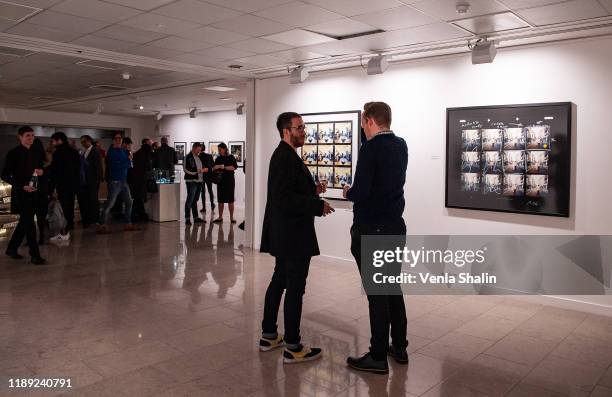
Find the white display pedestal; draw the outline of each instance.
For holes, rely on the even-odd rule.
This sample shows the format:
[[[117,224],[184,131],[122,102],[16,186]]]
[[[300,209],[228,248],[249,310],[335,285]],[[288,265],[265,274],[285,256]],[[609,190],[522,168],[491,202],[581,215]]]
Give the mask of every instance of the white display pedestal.
[[[180,218],[180,183],[173,183],[171,184],[158,184],[159,192],[153,195],[152,198],[147,201],[146,206],[147,212],[151,220],[158,222],[178,221]]]

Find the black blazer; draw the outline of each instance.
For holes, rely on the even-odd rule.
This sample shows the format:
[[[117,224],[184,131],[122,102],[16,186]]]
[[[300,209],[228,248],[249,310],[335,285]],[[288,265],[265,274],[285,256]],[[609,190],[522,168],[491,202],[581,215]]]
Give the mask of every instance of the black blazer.
[[[315,256],[320,254],[314,224],[314,217],[323,215],[324,202],[316,195],[316,186],[311,174],[293,148],[282,140],[271,157],[269,168],[267,191],[267,200],[263,224],[262,237],[260,250],[281,258],[303,258]]]
[[[201,152],[199,156],[200,159],[204,168],[208,168],[209,172],[203,174],[204,182],[208,182],[212,181],[212,176],[213,172],[214,162],[212,155],[208,153],[202,152]]]
[[[49,167],[50,175],[51,190],[56,189],[59,191],[70,193],[77,193],[80,183],[80,156],[78,151],[67,144],[63,144],[58,146],[53,154],[52,162]]]
[[[101,155],[98,149],[94,146],[92,147],[90,152],[86,159],[86,174],[87,184],[90,186],[94,186],[100,183],[103,178],[103,169],[102,164]]]

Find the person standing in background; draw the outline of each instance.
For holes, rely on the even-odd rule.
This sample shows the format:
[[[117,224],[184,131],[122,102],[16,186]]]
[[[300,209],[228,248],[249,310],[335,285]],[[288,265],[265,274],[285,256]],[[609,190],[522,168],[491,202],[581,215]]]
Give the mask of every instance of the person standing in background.
[[[69,235],[68,231],[74,229],[74,209],[76,196],[80,182],[80,159],[78,151],[71,146],[65,133],[61,132],[55,132],[51,137],[56,150],[53,154],[53,158],[49,168],[50,174],[50,192],[55,191],[63,211],[67,222],[65,231],[62,235]]]
[[[46,220],[48,212],[49,202],[49,188],[48,167],[51,161],[51,158],[47,161],[46,151],[42,142],[39,138],[35,138],[32,145],[31,149],[37,151],[42,154],[43,162],[43,171],[42,175],[38,176],[38,185],[36,191],[36,204],[35,209],[36,223],[38,227],[38,236],[39,245],[44,245],[45,241],[45,233],[47,222]]]
[[[210,169],[204,167],[199,156],[202,148],[200,143],[197,142],[193,143],[191,152],[185,157],[184,164],[184,169],[187,192],[187,197],[185,203],[185,225],[191,225],[190,212],[193,216],[195,223],[202,223],[206,221],[198,217],[197,205],[198,199],[200,195],[203,181],[203,174],[210,172]]]
[[[386,236],[393,248],[406,246],[406,227],[403,215],[405,205],[404,190],[408,160],[408,149],[405,141],[394,134],[390,128],[392,119],[391,109],[385,102],[371,102],[365,104],[361,122],[367,140],[360,147],[353,186],[345,185],[343,189],[343,197],[354,203],[353,211],[354,215],[351,230],[351,250],[361,274],[362,270],[362,236]],[[407,320],[404,299],[401,287],[390,289],[391,294],[371,294],[366,290],[369,306],[370,326],[371,330],[370,351],[361,357],[348,357],[347,365],[358,370],[384,374],[389,373],[387,355],[391,356],[400,364],[408,364]],[[389,275],[398,277],[401,272],[401,264],[388,264],[384,265]],[[392,345],[389,344],[389,334],[391,330]]]
[[[215,208],[214,199],[213,186],[212,188],[213,183],[212,180],[213,176],[213,172],[208,172],[203,175],[203,183],[201,189],[202,206],[203,206],[202,210],[199,212],[206,213],[206,189],[208,192],[210,201],[211,209],[211,213],[213,213]],[[200,154],[200,159],[202,163],[203,167],[207,168],[212,170],[214,166],[214,162],[213,158],[211,154],[205,152],[205,146],[206,145],[202,144],[202,150]]]
[[[131,189],[133,196],[134,203],[133,207],[132,216],[133,221],[148,221],[149,218],[146,212],[144,205],[147,193],[147,183],[153,176],[153,155],[151,145],[151,140],[148,138],[144,138],[140,149],[134,153],[133,160],[133,173]]]
[[[36,205],[36,184],[38,177],[43,176],[43,155],[40,151],[32,149],[34,134],[32,127],[23,126],[18,131],[20,145],[11,150],[7,154],[1,176],[2,180],[11,185],[15,197],[11,202],[11,212],[19,215],[19,220],[6,249],[6,255],[13,259],[23,259],[18,250],[25,236],[27,241],[32,264],[43,265],[46,261],[41,257],[36,237],[36,227],[34,221],[34,216]]]
[[[125,215],[127,224],[124,228],[125,231],[132,231],[139,230],[131,223],[132,199],[127,182],[127,177],[128,171],[132,166],[131,155],[126,149],[122,147],[122,137],[120,133],[115,133],[113,140],[113,144],[109,149],[107,153],[107,168],[108,198],[103,213],[102,220],[102,224],[98,229],[98,234],[106,234],[110,233],[108,226],[108,220],[110,212],[118,198],[120,196],[126,207]]]
[[[80,140],[83,150],[80,157],[82,166],[81,179],[81,185],[77,196],[81,213],[81,221],[84,228],[88,227],[92,224],[99,224],[100,211],[99,202],[99,191],[100,183],[103,177],[103,168],[101,155],[93,143],[93,139],[88,135],[83,135]]]
[[[178,163],[178,157],[174,148],[170,147],[168,144],[168,138],[164,136],[161,139],[161,145],[159,149],[155,151],[155,161],[154,168],[156,168],[168,172],[169,179],[174,180],[174,171],[175,167]]]
[[[235,191],[235,171],[238,167],[236,159],[229,153],[227,145],[221,142],[218,146],[219,155],[214,163],[214,172],[220,173],[220,178],[217,187],[217,198],[219,205],[219,217],[212,222],[217,223],[223,223],[223,218],[224,206],[227,202],[229,208],[230,216],[230,221],[232,224],[236,223],[234,216],[234,205],[235,199],[234,195]]]

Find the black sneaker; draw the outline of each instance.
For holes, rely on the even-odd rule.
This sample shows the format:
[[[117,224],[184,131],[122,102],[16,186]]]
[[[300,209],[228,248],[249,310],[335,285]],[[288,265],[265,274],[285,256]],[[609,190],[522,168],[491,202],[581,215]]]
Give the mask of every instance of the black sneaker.
[[[6,251],[5,254],[11,258],[14,259],[19,260],[25,258],[17,252],[15,251]]]
[[[402,364],[408,364],[409,360],[408,355],[406,349],[397,349],[392,345],[390,345],[388,353],[388,355],[394,359],[397,363]]]
[[[277,335],[277,337],[272,339],[268,338],[266,338],[262,336],[259,342],[259,350],[263,352],[266,352],[284,346],[284,342],[283,337],[282,335]]]
[[[190,219],[186,219],[185,221],[185,225],[187,226],[192,225],[192,223]]]
[[[291,349],[286,347],[283,353],[283,362],[286,364],[299,363],[311,361],[318,359],[322,357],[322,349],[318,348],[312,348],[304,346],[301,344],[295,349]]]
[[[31,263],[35,265],[43,265],[47,262],[46,261],[44,258],[40,257],[34,257],[31,259]]]
[[[206,221],[201,218],[195,218],[194,221],[194,223],[206,223],[204,222]]]
[[[372,358],[370,352],[361,357],[351,357],[347,358],[347,362],[348,366],[352,368],[357,370],[371,372],[379,374],[388,374],[389,370],[388,367],[388,363],[386,359],[381,361],[375,360]]]

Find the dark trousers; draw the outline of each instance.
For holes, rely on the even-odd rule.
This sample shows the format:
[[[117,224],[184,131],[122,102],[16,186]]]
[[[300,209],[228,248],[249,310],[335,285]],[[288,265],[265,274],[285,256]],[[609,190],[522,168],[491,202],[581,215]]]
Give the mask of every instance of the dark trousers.
[[[276,263],[273,275],[267,290],[265,298],[264,316],[262,323],[262,330],[264,334],[275,334],[277,331],[277,320],[278,312],[283,293],[285,290],[284,311],[285,334],[284,339],[287,344],[300,344],[300,326],[302,310],[302,301],[305,290],[306,283],[311,257],[296,259],[276,258]]]
[[[30,256],[37,259],[40,255],[37,239],[36,226],[34,219],[36,198],[34,193],[21,193],[17,195],[19,202],[20,214],[18,223],[12,235],[7,248],[7,253],[17,253],[25,237],[27,240]]]
[[[397,295],[368,295],[369,311],[371,334],[370,345],[370,352],[374,360],[386,360],[387,352],[389,348],[389,330],[391,327],[391,337],[393,345],[396,349],[404,349],[408,346],[407,335],[407,322],[405,306],[403,296],[400,289]],[[365,235],[398,235],[398,241],[405,240],[406,228],[403,220],[394,225],[364,225],[354,224],[351,228],[351,251],[356,261],[361,275],[361,262],[362,244],[361,237]]]
[[[70,229],[74,228],[74,218],[75,198],[76,194],[73,190],[68,190],[58,189],[58,199],[62,208],[63,213],[67,223],[66,229],[70,230]]]
[[[35,212],[36,219],[36,223],[38,227],[39,238],[39,242],[43,245],[45,238],[45,232],[47,224],[48,207],[49,203],[48,196],[46,193],[36,192],[38,193]]]
[[[100,214],[99,197],[99,183],[93,183],[90,185],[82,186],[77,195],[81,217],[81,222],[85,225],[89,225],[99,223]]]
[[[197,202],[200,195],[200,191],[202,187],[202,183],[195,182],[186,182],[187,192],[187,197],[185,203],[185,220],[190,220],[190,211],[193,216],[194,220],[198,218]]]
[[[214,200],[213,185],[211,181],[206,181],[202,183],[201,192],[201,197],[203,208],[204,210],[206,207],[206,189],[208,192],[211,206],[211,210],[215,208]]]

